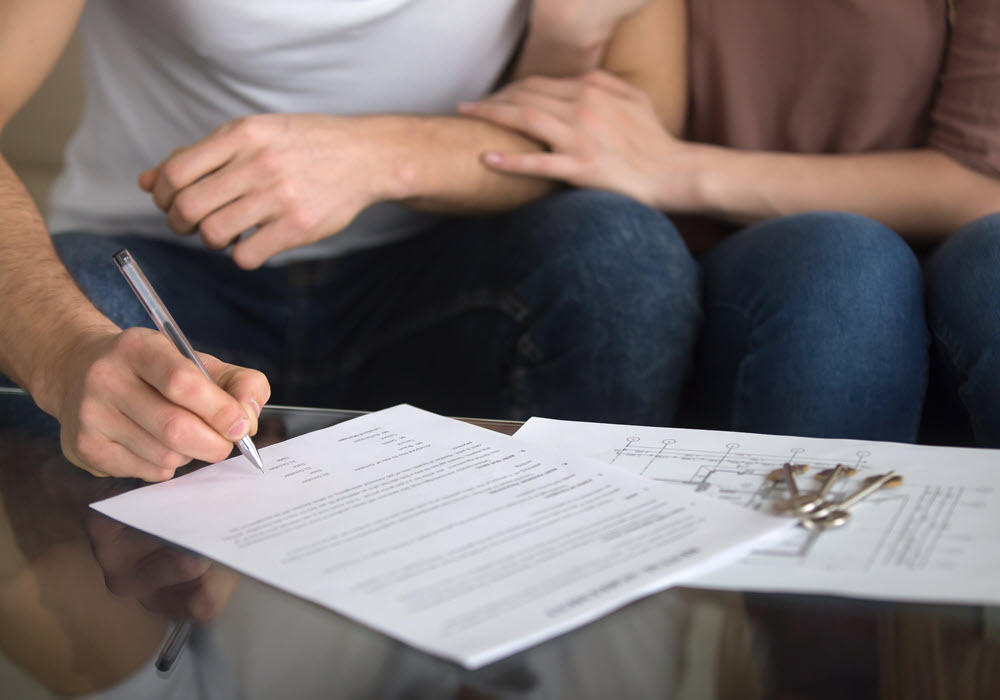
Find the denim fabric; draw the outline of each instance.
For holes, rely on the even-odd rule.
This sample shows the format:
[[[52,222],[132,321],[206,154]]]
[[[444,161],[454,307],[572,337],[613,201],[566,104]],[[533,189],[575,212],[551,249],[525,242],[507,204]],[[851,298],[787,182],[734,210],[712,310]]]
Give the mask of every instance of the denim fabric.
[[[54,238],[64,262],[96,305],[121,326],[152,325],[110,258],[119,247],[128,247],[194,346],[226,360],[265,371],[273,385],[272,402],[371,410],[402,402],[453,415],[523,419],[535,415],[573,419],[659,425],[671,422],[701,318],[698,269],[673,225],[659,213],[627,198],[605,192],[575,190],[553,195],[504,215],[452,218],[426,235],[340,258],[247,272],[237,269],[227,257],[133,237],[63,234]]]
[[[696,354],[696,370],[690,389],[690,413],[684,422],[701,427],[804,436],[915,441],[927,379],[928,336],[925,325],[920,264],[911,250],[897,235],[877,222],[848,213],[818,212],[775,219],[742,230],[713,249],[702,259],[706,318]]]
[[[932,375],[939,390],[933,399],[952,406],[951,397],[968,420],[976,445],[1000,448],[1000,214],[993,214],[965,226],[950,237],[929,257],[925,266],[927,289],[928,320],[933,337]],[[948,412],[934,405],[927,408],[939,418]]]

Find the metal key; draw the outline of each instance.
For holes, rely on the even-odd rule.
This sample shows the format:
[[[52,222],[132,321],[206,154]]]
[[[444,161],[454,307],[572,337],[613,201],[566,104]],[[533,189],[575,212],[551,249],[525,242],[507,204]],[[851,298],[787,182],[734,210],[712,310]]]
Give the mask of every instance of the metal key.
[[[811,516],[815,519],[821,519],[836,513],[845,512],[855,504],[881,488],[889,482],[894,481],[894,485],[902,484],[902,479],[893,470],[885,474],[873,479],[868,483],[840,502],[826,502],[822,503],[812,511]]]
[[[800,513],[809,513],[821,504],[837,478],[849,468],[839,463],[822,485],[818,492],[810,494],[792,494],[790,498],[775,503],[775,510],[779,512],[787,512],[792,511]],[[793,487],[789,486],[790,493]]]
[[[851,517],[850,512],[843,510],[835,510],[824,516],[820,517],[811,517],[800,519],[800,525],[809,530],[820,531],[839,527],[845,525]]]

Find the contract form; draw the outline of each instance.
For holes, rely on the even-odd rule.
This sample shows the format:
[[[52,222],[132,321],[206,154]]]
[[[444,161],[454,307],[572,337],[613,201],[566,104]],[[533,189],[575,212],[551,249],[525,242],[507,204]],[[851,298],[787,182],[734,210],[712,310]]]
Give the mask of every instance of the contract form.
[[[208,557],[252,577],[336,611],[424,651],[476,668],[587,622],[629,602],[737,558],[755,544],[786,531],[789,520],[752,512],[693,493],[687,488],[656,483],[582,457],[536,445],[402,404],[260,449],[267,470],[263,476],[239,456],[163,483],[149,485],[91,505],[101,513]]]

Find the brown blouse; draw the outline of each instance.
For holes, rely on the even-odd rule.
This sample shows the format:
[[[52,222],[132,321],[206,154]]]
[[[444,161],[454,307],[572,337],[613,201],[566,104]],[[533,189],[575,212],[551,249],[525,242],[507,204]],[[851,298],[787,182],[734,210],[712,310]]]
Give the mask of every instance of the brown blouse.
[[[744,149],[812,153],[851,153],[912,148],[929,145],[982,172],[1000,175],[1000,0],[689,0],[691,96],[687,135],[692,140]]]

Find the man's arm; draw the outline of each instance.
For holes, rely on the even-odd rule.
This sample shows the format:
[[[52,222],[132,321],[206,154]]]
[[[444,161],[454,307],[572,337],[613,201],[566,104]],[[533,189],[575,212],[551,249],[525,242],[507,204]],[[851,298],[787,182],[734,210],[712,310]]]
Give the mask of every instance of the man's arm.
[[[515,177],[483,167],[480,155],[487,150],[535,154],[543,149],[536,140],[497,125],[461,116],[376,115],[353,117],[314,114],[266,115],[249,116],[224,125],[200,142],[174,152],[167,160],[140,175],[139,183],[165,212],[172,230],[180,236],[199,232],[207,246],[220,250],[233,243],[233,260],[243,268],[256,268],[281,251],[304,245],[339,232],[365,208],[377,202],[396,202],[420,211],[449,214],[508,210],[552,191],[557,185],[542,179]],[[673,76],[684,56],[683,27],[678,30],[679,41],[665,44],[662,35],[645,27],[652,18],[678,12],[683,0],[653,0],[643,10],[629,17],[610,41],[603,62],[608,71],[620,73],[645,90],[672,123],[684,120],[683,80]],[[254,234],[237,241],[242,232],[256,227]]]
[[[106,321],[85,299],[57,258],[40,215],[26,190],[4,159],[0,156],[0,242],[4,253],[0,258],[0,299],[6,300],[0,307],[0,371],[21,386],[37,392],[36,400],[49,401],[44,365],[63,352],[53,340],[52,328],[100,328]],[[84,4],[84,0],[67,1],[53,0],[6,0],[0,4],[0,62],[5,68],[0,74],[0,130],[34,92],[55,63],[66,44]]]
[[[258,412],[249,410],[251,399],[262,406],[269,394],[266,379],[258,372],[236,368],[205,357],[210,371],[226,388],[211,383],[162,336],[146,329],[120,330],[88,301],[58,258],[37,208],[9,165],[0,157],[0,330],[0,371],[29,392],[41,408],[60,420],[64,453],[73,463],[92,472],[159,480],[171,477],[175,468],[194,458],[217,462],[230,454],[233,441],[254,430]],[[0,9],[0,129],[37,88],[61,53],[84,5],[84,0],[1,0]]]

